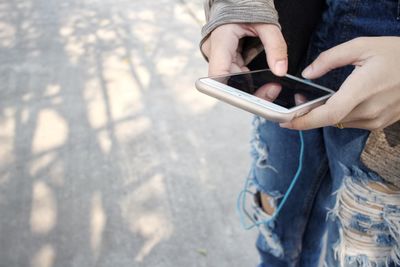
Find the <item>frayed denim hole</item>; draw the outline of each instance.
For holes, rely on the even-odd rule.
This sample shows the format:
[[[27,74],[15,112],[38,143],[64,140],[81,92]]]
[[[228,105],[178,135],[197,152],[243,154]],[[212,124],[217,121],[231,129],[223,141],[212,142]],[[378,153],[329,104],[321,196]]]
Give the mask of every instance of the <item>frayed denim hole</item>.
[[[390,236],[394,239],[393,244],[393,248],[391,254],[391,258],[395,260],[392,261],[398,265],[400,265],[400,212],[392,213],[394,212],[389,212],[387,213],[384,209],[383,218],[388,227],[388,229]]]
[[[251,206],[253,207],[253,212],[252,217],[258,222],[264,222],[266,223],[261,223],[258,227],[260,233],[263,237],[264,241],[262,245],[262,250],[278,258],[284,258],[284,252],[282,244],[278,236],[275,231],[276,227],[275,221],[269,220],[272,216],[272,215],[266,213],[261,206],[260,191],[257,191],[254,195]],[[280,198],[282,194],[275,191],[270,193],[275,197],[270,198],[275,200]],[[276,206],[272,206],[275,208],[276,210]]]
[[[349,168],[345,165],[343,163],[339,162],[339,164],[343,172],[345,177],[350,177],[354,182],[358,182],[363,184],[366,182],[371,181],[380,182],[384,183],[385,181],[380,176],[373,172],[368,171],[368,172],[362,169],[357,166],[353,166]]]
[[[254,164],[259,168],[268,168],[274,171],[274,172],[278,172],[277,171],[273,166],[269,165],[268,164],[268,156],[269,156],[268,152],[268,147],[266,143],[262,140],[261,141],[260,132],[260,128],[263,123],[265,123],[265,119],[262,118],[258,116],[255,116],[253,122],[253,132],[251,142],[251,154],[253,158]]]
[[[356,264],[361,267],[378,266],[390,266],[390,264],[400,264],[400,213],[397,205],[400,201],[389,194],[386,195],[382,192],[368,186],[368,182],[375,182],[374,178],[364,180],[345,175],[341,188],[336,192],[337,196],[335,207],[330,212],[330,216],[338,222],[340,235],[334,247],[335,258],[339,261],[341,267]],[[359,201],[358,195],[367,193],[365,201]],[[358,172],[350,172],[361,177],[362,173]],[[370,177],[367,173],[363,178]],[[375,203],[372,201],[379,201]]]
[[[378,265],[376,265],[370,262],[370,261],[367,255],[359,255],[357,256],[346,256],[344,262],[345,260],[346,264],[351,265],[357,264],[357,266],[364,267],[378,267]],[[345,267],[344,264],[343,267]]]
[[[388,227],[385,222],[381,222],[381,223],[371,225],[371,229],[374,230],[384,231],[388,231],[389,228]]]
[[[391,246],[395,245],[395,241],[390,234],[378,234],[376,237],[376,244],[379,246]]]
[[[263,249],[266,252],[280,259],[284,259],[284,252],[283,247],[280,240],[278,236],[274,231],[275,225],[263,224],[259,226],[260,235],[261,234],[262,235],[264,240]]]
[[[261,205],[261,200],[260,193],[261,192],[257,191],[256,192],[253,196],[253,201],[251,204],[253,211],[253,217],[257,222],[271,218],[263,212]]]
[[[250,199],[251,203],[250,203],[253,214],[257,214],[258,215],[256,219],[260,221],[266,221],[272,217],[272,214],[268,214],[263,210],[261,202],[261,193],[268,195],[270,202],[269,201],[270,206],[276,209],[279,203],[279,201],[283,196],[283,194],[277,190],[267,191],[260,186],[255,178],[254,174],[248,176],[249,183],[246,189],[252,196]],[[269,221],[272,223],[274,221]],[[272,224],[269,226],[273,226]]]
[[[386,205],[384,211],[387,215],[388,214],[400,213],[400,207],[395,205]]]
[[[251,190],[250,191],[254,192],[254,199],[255,199],[253,203],[264,213],[268,216],[272,216],[272,214],[267,214],[263,209],[261,206],[261,192],[269,197],[269,204],[275,211],[279,205],[280,201],[283,197],[284,196],[281,192],[277,190],[273,190],[269,191],[264,189],[258,182],[255,176],[251,178],[250,183]]]
[[[361,225],[361,224],[357,219],[353,218],[350,223],[349,225],[349,229],[350,228],[357,231],[358,232],[363,233],[367,233],[369,228]]]

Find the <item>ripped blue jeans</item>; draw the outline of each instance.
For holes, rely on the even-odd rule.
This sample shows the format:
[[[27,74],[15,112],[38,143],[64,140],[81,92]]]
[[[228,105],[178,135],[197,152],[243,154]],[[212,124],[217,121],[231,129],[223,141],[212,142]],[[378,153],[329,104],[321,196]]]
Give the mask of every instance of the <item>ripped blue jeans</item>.
[[[320,266],[335,267],[400,266],[400,189],[393,187],[362,164],[360,157],[370,132],[357,129],[340,129],[332,127],[304,131],[305,152],[303,168],[298,181],[284,206],[273,223],[259,225],[260,232],[257,243],[262,262],[259,267],[315,267]],[[299,132],[281,128],[275,123],[256,117],[253,122],[254,130],[252,145],[254,158],[250,176],[251,185],[255,190],[252,199],[251,216],[257,221],[262,221],[271,217],[261,209],[259,191],[270,196],[270,203],[273,207],[277,206],[288,188],[297,169],[300,146]],[[360,36],[400,36],[399,0],[328,0],[322,19],[312,38],[307,59],[304,64],[308,64],[322,52],[336,45]],[[336,90],[351,72],[352,66],[334,70],[315,82]]]

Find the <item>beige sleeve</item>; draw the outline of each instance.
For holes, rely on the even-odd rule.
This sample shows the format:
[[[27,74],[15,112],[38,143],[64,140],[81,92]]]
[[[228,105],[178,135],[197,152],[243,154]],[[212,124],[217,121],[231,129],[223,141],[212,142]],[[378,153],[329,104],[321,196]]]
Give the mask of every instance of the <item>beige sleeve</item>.
[[[206,19],[206,23],[202,29],[202,39],[200,45],[201,46],[215,28],[224,24],[233,23],[267,23],[274,24],[280,27],[278,20],[278,15],[275,9],[273,0],[205,0],[204,5]]]

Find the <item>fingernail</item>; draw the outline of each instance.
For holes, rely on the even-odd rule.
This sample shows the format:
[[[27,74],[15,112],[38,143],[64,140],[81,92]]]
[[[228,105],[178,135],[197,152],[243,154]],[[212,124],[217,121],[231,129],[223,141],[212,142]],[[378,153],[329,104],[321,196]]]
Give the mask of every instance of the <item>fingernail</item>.
[[[287,61],[286,59],[284,60],[280,60],[275,63],[275,70],[276,74],[281,75],[282,75],[286,74],[287,70]]]
[[[302,75],[304,78],[308,78],[312,73],[312,65],[310,65],[305,69],[303,70]]]

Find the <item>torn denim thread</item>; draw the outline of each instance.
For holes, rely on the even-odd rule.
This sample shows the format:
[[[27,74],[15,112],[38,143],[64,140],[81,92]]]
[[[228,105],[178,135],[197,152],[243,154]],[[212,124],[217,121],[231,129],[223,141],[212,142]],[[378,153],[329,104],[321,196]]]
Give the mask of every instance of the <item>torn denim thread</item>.
[[[251,149],[252,147],[251,153],[254,162],[253,167],[248,178],[249,182],[249,188],[253,187],[253,192],[263,192],[268,194],[270,202],[269,201],[270,206],[276,209],[278,201],[283,197],[282,193],[278,191],[274,191],[266,192],[258,183],[255,178],[255,167],[263,169],[268,168],[277,173],[279,172],[274,167],[268,164],[268,148],[266,143],[261,139],[260,134],[260,129],[259,129],[262,124],[266,122],[266,119],[255,115],[253,122],[253,136],[251,142]]]
[[[266,143],[262,139],[260,135],[266,120],[256,116],[253,122],[254,129],[252,141],[252,146],[253,164],[249,175],[246,181],[244,188],[239,195],[237,205],[241,222],[245,229],[250,229],[256,226],[260,229],[260,241],[257,241],[258,246],[261,250],[269,253],[277,258],[283,259],[285,254],[279,234],[279,229],[276,228],[278,221],[276,220],[298,180],[302,171],[304,154],[304,139],[303,132],[299,131],[300,145],[298,165],[297,170],[285,194],[283,194],[278,190],[273,190],[267,191],[268,186],[262,186],[258,180],[258,170],[263,169],[268,169],[278,174],[277,169],[268,164],[269,149]],[[261,192],[269,195],[269,204],[275,211],[271,214],[267,214],[262,208],[260,197]],[[252,201],[249,211],[246,210],[246,198],[250,193]],[[242,214],[246,214],[253,223],[250,225],[245,225]],[[268,175],[262,178],[267,179]]]
[[[276,257],[282,258],[284,254],[283,253],[283,247],[280,240],[278,236],[274,231],[275,227],[275,222],[272,218],[273,215],[266,214],[261,206],[260,199],[260,192],[259,187],[255,185],[254,181],[253,170],[246,180],[245,189],[239,194],[238,201],[238,210],[241,221],[243,227],[248,230],[253,228],[253,227],[257,226],[261,234],[264,238],[266,247],[263,244],[263,249],[267,251]],[[253,224],[247,226],[244,222],[242,211],[247,214]],[[274,204],[282,195],[279,193],[274,192],[276,197],[271,197],[272,201],[270,204]],[[245,208],[246,204],[246,199],[251,199],[250,200],[250,210],[248,213]],[[276,204],[271,206],[276,209]],[[250,198],[247,198],[246,195],[250,195]]]
[[[268,168],[277,173],[278,171],[272,166],[268,164],[268,148],[266,143],[261,140],[259,132],[259,127],[267,121],[264,118],[256,116],[253,121],[253,135],[251,143],[252,151],[251,153],[253,158],[254,163],[248,179],[247,192],[251,192],[251,202],[252,216],[254,220],[265,240],[267,247],[265,248],[270,253],[276,257],[281,258],[284,256],[283,246],[277,234],[274,232],[275,228],[275,220],[270,220],[273,216],[266,213],[262,208],[257,193],[262,192],[268,194],[270,202],[270,206],[276,210],[279,201],[283,196],[282,192],[276,191],[266,192],[257,182],[255,178],[255,168]],[[267,223],[261,223],[267,221]]]
[[[368,174],[358,169],[354,168],[353,170],[345,172],[343,183],[341,187],[335,194],[337,194],[336,203],[333,209],[329,211],[328,216],[332,219],[336,218],[339,224],[339,238],[334,247],[335,257],[339,262],[341,267],[348,266],[352,264],[356,264],[361,267],[387,267],[393,264],[400,265],[400,190],[395,191],[387,186],[377,177],[372,174]],[[375,184],[388,191],[386,193],[371,187],[371,184]]]
[[[266,243],[268,247],[267,248],[270,253],[276,257],[283,257],[283,247],[278,237],[273,231],[275,228],[275,220],[270,220],[272,216],[264,212],[260,204],[257,200],[256,194],[252,199],[251,205],[253,210],[253,217],[256,222],[269,221],[266,223],[262,223],[257,226],[260,232],[264,237]]]
[[[258,116],[256,116],[253,121],[253,136],[251,142],[252,146],[251,155],[252,155],[254,160],[257,167],[262,168],[269,168],[276,172],[277,173],[278,171],[272,166],[267,164],[268,156],[268,149],[266,144],[262,141],[260,137],[259,130],[260,125],[266,122],[266,120],[265,119]]]

